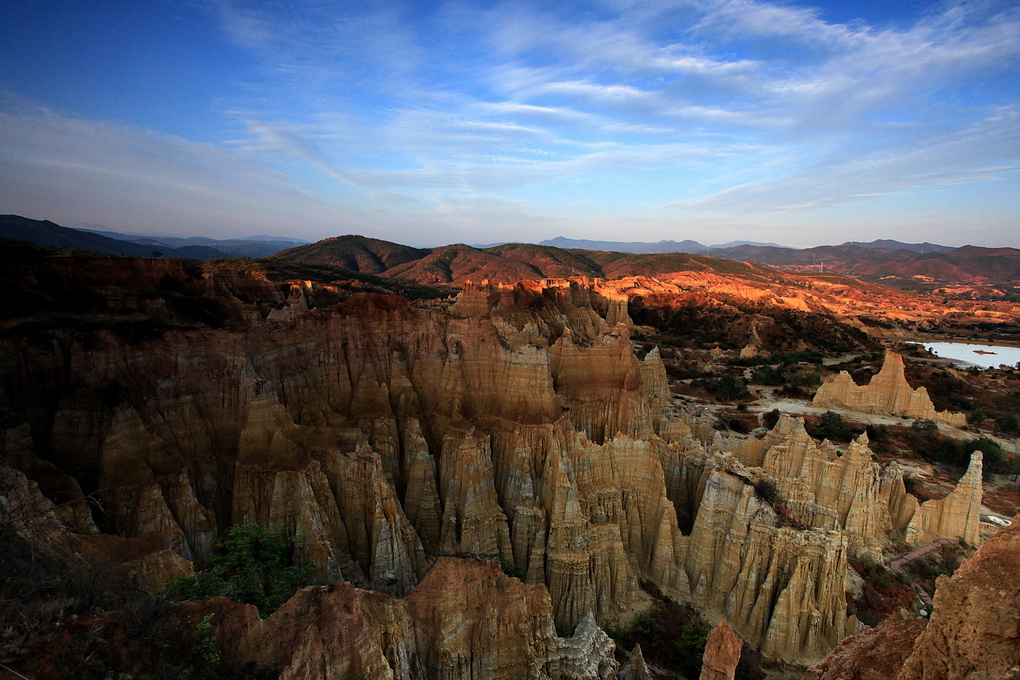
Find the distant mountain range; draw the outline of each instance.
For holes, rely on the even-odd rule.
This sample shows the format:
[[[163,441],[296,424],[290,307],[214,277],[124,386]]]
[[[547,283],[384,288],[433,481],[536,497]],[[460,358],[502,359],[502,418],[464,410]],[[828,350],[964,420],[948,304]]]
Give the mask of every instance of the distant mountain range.
[[[1020,250],[1011,248],[951,247],[928,243],[912,244],[886,239],[798,249],[769,244],[741,243],[704,246],[694,241],[663,241],[652,243],[581,240],[560,237],[538,244],[507,244],[485,247],[458,244],[429,248],[418,248],[357,235],[340,236],[309,244],[275,236],[225,240],[168,237],[152,238],[65,228],[50,222],[9,215],[0,217],[0,238],[109,254],[148,257],[158,250],[163,256],[201,259],[272,256],[291,261],[334,265],[355,272],[429,285],[456,285],[468,280],[510,281],[551,277],[585,276],[611,278],[641,275],[658,276],[677,271],[701,271],[727,274],[741,269],[743,275],[767,277],[760,265],[795,272],[843,275],[866,281],[919,290],[939,291],[943,295],[1020,299]]]
[[[575,239],[560,236],[555,238],[542,241],[537,245],[544,245],[567,249],[581,249],[586,250],[649,254],[654,253],[675,253],[708,254],[712,251],[743,245],[784,247],[774,243],[760,243],[745,241],[735,241],[724,244],[706,246],[696,241],[690,240],[677,241],[669,240],[663,240],[656,242],[630,242]]]
[[[555,238],[541,241],[539,245],[547,245],[561,248],[634,253],[681,253],[700,254],[729,259],[741,259],[736,256],[740,253],[758,254],[759,258],[770,258],[769,253],[788,253],[796,259],[792,254],[798,252],[813,253],[817,248],[798,249],[770,242],[766,243],[739,240],[720,244],[707,246],[692,240],[677,241],[665,240],[654,242],[630,242],[575,239],[560,236]],[[906,251],[920,253],[944,253],[952,251],[953,247],[928,243],[914,244],[887,239],[879,239],[869,243],[859,242],[848,242],[836,247],[857,247],[869,250]]]
[[[952,247],[930,244],[910,244],[889,240],[802,249],[750,244],[709,248],[705,254],[677,252],[657,253],[557,247],[549,244],[506,244],[482,248],[460,244],[422,249],[349,234],[282,251],[273,257],[343,266],[348,269],[430,285],[458,284],[468,280],[510,281],[535,278],[581,276],[616,278],[640,275],[657,276],[680,271],[699,271],[769,278],[762,265],[787,271],[847,276],[870,282],[961,297],[1020,299],[1020,250],[1010,248]],[[615,242],[583,241],[559,238],[554,243],[607,245]],[[661,245],[627,243],[630,248]]]
[[[233,257],[261,257],[307,242],[284,237],[258,236],[245,238],[221,240],[202,237],[152,237],[124,234],[117,232],[63,227],[52,222],[36,220],[14,215],[0,215],[0,238],[16,241],[26,241],[40,245],[85,250],[107,255],[150,257],[157,251],[162,256],[203,260]]]

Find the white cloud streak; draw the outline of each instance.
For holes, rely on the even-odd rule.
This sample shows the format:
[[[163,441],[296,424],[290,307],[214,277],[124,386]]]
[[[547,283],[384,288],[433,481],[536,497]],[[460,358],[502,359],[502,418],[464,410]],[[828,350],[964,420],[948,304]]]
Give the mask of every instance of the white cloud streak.
[[[852,204],[873,198],[925,188],[1001,179],[1016,172],[1020,166],[1020,114],[1016,108],[1010,107],[987,119],[962,130],[868,153],[826,159],[785,176],[739,185],[705,197],[671,204],[666,208],[744,213],[789,212]]]
[[[615,206],[619,215],[640,215],[651,204],[685,212],[714,211],[745,223],[752,216],[818,211],[937,186],[984,182],[1013,175],[1017,162],[1017,58],[1020,54],[1020,9],[1012,2],[989,0],[942,4],[921,18],[896,24],[834,23],[812,7],[752,0],[592,0],[574,3],[502,3],[486,8],[468,0],[432,4],[401,1],[263,3],[252,0],[212,0],[211,12],[228,38],[255,57],[261,68],[224,97],[223,115],[237,125],[237,135],[216,145],[42,111],[9,111],[0,118],[0,175],[6,204],[42,214],[55,195],[69,216],[75,204],[95,206],[89,221],[113,223],[118,214],[143,223],[164,214],[196,224],[234,225],[270,220],[282,225],[289,215],[324,228],[337,221],[401,229],[410,222],[470,224],[480,216],[510,224],[547,221],[512,192],[552,193],[563,182],[591,180],[595,204],[618,177],[660,172],[640,202]],[[315,189],[297,190],[311,178]]]
[[[43,109],[30,113],[23,111],[0,114],[0,202],[6,211],[51,219],[70,225],[90,222],[147,233],[179,231],[182,223],[195,233],[242,235],[261,232],[263,227],[292,233],[297,214],[312,227],[332,231],[334,225],[347,221],[365,222],[362,216],[295,188],[285,176],[270,171],[246,153],[117,125],[67,117]]]

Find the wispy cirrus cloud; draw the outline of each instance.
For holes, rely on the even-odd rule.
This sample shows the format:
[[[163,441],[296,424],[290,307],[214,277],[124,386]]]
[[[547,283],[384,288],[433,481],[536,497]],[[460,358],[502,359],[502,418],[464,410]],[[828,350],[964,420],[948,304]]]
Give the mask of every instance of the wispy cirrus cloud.
[[[211,222],[240,223],[232,214],[278,217],[292,210],[303,223],[326,224],[332,214],[344,221],[402,228],[409,224],[576,225],[581,221],[562,220],[561,205],[585,206],[584,215],[615,215],[656,230],[686,212],[746,226],[753,219],[828,210],[951,184],[1016,183],[1015,109],[1020,105],[1020,7],[1008,0],[942,1],[915,15],[893,3],[874,20],[855,19],[848,6],[832,3],[813,6],[758,0],[592,0],[482,4],[468,0],[265,3],[252,0],[216,0],[204,6],[224,38],[251,63],[216,103],[230,133],[202,144],[186,138],[67,113],[7,111],[0,148],[0,177],[41,206],[46,192],[75,197],[102,215],[113,215],[119,198],[102,187],[115,187],[140,220],[144,206]],[[144,186],[163,186],[163,197],[133,197]],[[103,146],[73,141],[75,130],[103,141]]]
[[[1020,170],[1020,109],[1009,107],[965,129],[910,142],[879,150],[824,159],[778,177],[746,183],[700,198],[669,204],[665,208],[708,211],[733,211],[741,213],[768,213],[801,211],[856,203],[869,199],[918,189],[1000,179]]]
[[[339,220],[365,222],[363,215],[298,189],[286,176],[269,170],[248,153],[120,125],[75,118],[23,103],[0,112],[0,138],[5,139],[0,157],[0,197],[7,211],[77,224],[84,213],[98,223],[150,233],[174,233],[183,222],[195,233],[257,234],[260,226],[288,231],[295,215],[301,215],[322,230],[330,230]]]

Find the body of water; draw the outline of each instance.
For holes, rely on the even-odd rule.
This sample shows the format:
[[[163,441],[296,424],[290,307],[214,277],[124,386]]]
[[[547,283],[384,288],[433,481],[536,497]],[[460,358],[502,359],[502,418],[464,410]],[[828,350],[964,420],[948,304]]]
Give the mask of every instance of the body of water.
[[[1004,364],[1015,367],[1020,360],[1020,348],[1016,347],[949,342],[916,342],[942,358],[952,359],[958,362],[985,368],[997,367]]]

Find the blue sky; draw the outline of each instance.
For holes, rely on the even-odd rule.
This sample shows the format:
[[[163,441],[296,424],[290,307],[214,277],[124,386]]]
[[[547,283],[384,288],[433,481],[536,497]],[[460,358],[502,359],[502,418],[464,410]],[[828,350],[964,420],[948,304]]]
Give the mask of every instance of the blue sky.
[[[414,245],[540,240],[554,236],[647,241],[690,238],[708,244],[740,239],[804,246],[879,238],[1020,248],[1020,5],[1016,1],[922,2],[914,0],[796,3],[720,0],[511,2],[156,0],[25,0],[0,7],[5,40],[0,46],[0,211],[76,226],[94,225],[132,233],[228,237],[266,233],[310,239],[355,232]]]

